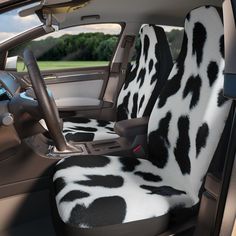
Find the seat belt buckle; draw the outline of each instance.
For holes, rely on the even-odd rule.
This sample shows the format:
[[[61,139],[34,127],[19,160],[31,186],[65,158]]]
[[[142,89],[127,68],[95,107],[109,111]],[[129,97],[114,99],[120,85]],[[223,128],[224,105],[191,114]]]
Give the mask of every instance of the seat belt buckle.
[[[133,151],[132,149],[134,156],[135,154],[135,157],[139,158],[140,157],[144,157],[145,155],[145,151],[142,145],[137,145],[137,146],[133,148]]]

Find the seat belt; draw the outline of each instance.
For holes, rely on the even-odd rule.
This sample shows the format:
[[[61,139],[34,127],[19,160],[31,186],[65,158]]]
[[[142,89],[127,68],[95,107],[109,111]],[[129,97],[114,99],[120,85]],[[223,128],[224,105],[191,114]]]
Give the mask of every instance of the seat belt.
[[[230,135],[233,121],[233,118],[235,114],[235,108],[234,103],[231,107],[225,126],[218,145],[207,173],[204,184],[203,192],[201,195],[201,199],[197,225],[193,236],[203,235],[201,236],[211,236],[216,235],[212,232],[214,232],[216,223],[218,207],[219,203],[221,200],[220,196],[223,177],[223,169],[225,165],[225,162],[228,157],[225,153],[227,153],[228,144],[230,139]]]
[[[133,35],[126,35],[122,43],[121,47],[125,49],[123,49],[123,54],[121,67],[120,71],[121,75],[120,80],[121,84],[123,84],[125,80],[126,75],[129,62],[129,57],[131,49],[133,46],[135,40],[135,36]]]
[[[125,80],[128,66],[129,61],[129,57],[131,49],[133,46],[135,40],[135,36],[133,35],[126,35],[123,40],[121,47],[122,48],[123,48],[122,62],[120,67],[118,70],[115,68],[111,68],[111,70],[108,83],[107,86],[104,97],[103,96],[103,101],[113,103],[117,102],[116,101],[117,95],[119,92]]]
[[[200,208],[198,222],[194,236],[200,235],[205,236],[231,236],[230,227],[233,226],[234,220],[234,216],[231,222],[227,222],[227,226],[223,225],[227,207],[227,202],[226,204],[227,197],[230,197],[228,192],[233,175],[232,172],[235,160],[236,148],[236,69],[235,65],[236,53],[236,36],[235,21],[236,3],[235,5],[236,0],[225,0],[223,4],[224,25],[225,47],[225,61],[224,84],[224,96],[232,100],[233,100],[229,117],[226,123],[227,135],[223,131],[222,139],[224,151],[222,151],[220,147],[216,152],[216,156],[219,155],[216,161],[216,165],[213,169],[213,173],[207,175],[205,185],[206,190],[203,194]],[[230,210],[234,210],[234,206],[232,206]],[[226,231],[224,227],[227,227],[227,233]],[[227,152],[225,149],[227,146]]]

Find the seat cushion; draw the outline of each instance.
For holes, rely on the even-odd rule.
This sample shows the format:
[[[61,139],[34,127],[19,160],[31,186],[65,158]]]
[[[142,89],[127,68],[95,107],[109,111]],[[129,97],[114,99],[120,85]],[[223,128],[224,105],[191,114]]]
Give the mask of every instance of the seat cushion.
[[[75,117],[77,118],[71,118],[64,121],[63,129],[63,133],[68,141],[78,142],[87,141],[94,141],[110,139],[116,138],[120,137],[114,132],[114,122],[108,121],[99,120],[84,118],[79,118]]]
[[[57,210],[60,217],[61,221],[68,225],[81,229],[91,229],[147,220],[154,220],[163,221],[161,226],[156,225],[155,233],[159,233],[167,227],[168,221],[168,213],[177,206],[188,207],[194,206],[194,202],[188,194],[187,190],[182,185],[177,188],[171,186],[168,181],[168,176],[161,177],[158,175],[159,169],[147,160],[127,157],[89,156],[79,156],[77,157],[70,157],[61,161],[57,164],[54,176],[54,188]]]

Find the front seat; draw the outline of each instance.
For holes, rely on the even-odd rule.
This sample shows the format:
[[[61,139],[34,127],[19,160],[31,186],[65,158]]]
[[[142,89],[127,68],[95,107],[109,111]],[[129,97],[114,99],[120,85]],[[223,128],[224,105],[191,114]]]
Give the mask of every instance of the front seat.
[[[103,156],[86,156],[70,157],[60,161],[55,168],[53,191],[54,218],[56,222],[56,228],[64,235],[92,236],[96,235],[111,236],[153,236],[164,232],[174,219],[183,218],[185,214],[195,207],[199,202],[201,185],[222,134],[230,108],[231,103],[222,96],[224,61],[223,27],[222,20],[216,8],[207,6],[194,9],[187,17],[185,21],[185,32],[181,52],[159,97],[150,116],[148,131],[148,140],[149,150],[145,160],[129,157]]]
[[[133,65],[128,71],[125,82],[118,96],[117,113],[117,121],[128,119],[150,116],[152,109],[161,90],[167,79],[173,64],[170,50],[164,30],[160,27],[153,25],[143,25],[140,30],[140,34],[141,46],[139,50],[136,62]],[[114,126],[115,122],[82,118],[70,118],[64,120],[64,127],[63,132],[67,140],[76,142],[83,141],[93,141],[111,139],[119,137],[114,131]]]

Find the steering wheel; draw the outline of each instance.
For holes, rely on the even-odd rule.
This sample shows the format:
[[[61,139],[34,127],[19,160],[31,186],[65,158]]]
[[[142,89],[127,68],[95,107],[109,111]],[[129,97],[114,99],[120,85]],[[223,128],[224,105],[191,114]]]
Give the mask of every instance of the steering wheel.
[[[51,136],[55,143],[57,150],[61,151],[65,151],[69,148],[68,147],[67,143],[61,129],[60,125],[60,121],[58,109],[57,109],[55,101],[52,95],[53,94],[48,93],[45,82],[42,76],[40,71],[36,60],[31,50],[27,49],[25,49],[23,54],[24,56],[24,60],[27,67],[30,79],[31,80],[33,89],[38,102],[41,109],[42,114],[47,126],[49,132]]]

